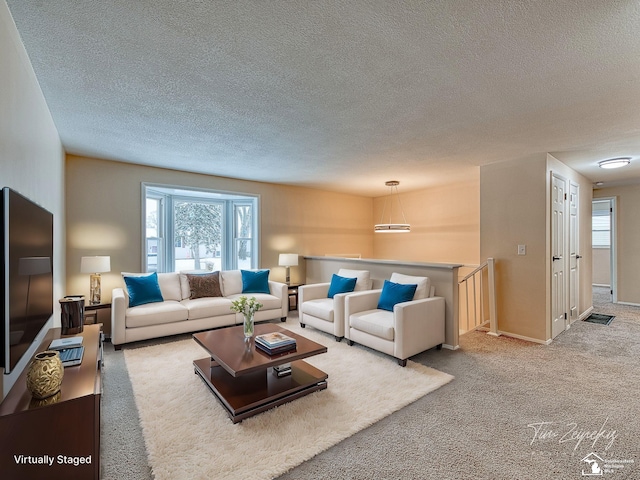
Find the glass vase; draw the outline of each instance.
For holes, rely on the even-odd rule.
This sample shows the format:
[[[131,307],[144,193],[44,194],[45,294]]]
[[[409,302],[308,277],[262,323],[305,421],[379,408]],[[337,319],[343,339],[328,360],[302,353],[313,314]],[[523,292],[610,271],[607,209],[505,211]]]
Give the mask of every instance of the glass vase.
[[[250,339],[254,334],[254,317],[253,313],[248,315],[244,315],[244,318],[243,327],[245,339]]]

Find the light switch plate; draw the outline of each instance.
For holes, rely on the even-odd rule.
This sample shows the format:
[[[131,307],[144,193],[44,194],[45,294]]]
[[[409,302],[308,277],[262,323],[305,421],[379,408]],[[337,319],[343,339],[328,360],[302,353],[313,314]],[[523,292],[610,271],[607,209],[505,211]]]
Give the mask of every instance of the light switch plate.
[[[526,245],[518,245],[517,250],[517,254],[520,255],[526,255]]]

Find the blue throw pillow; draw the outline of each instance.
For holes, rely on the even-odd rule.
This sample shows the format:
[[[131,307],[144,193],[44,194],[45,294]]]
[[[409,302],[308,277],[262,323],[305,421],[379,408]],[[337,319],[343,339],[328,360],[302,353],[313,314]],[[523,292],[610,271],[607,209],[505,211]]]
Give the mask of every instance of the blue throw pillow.
[[[271,271],[267,270],[251,271],[241,270],[242,280],[243,286],[242,293],[264,293],[269,294],[270,292],[268,281],[269,273]]]
[[[140,305],[151,303],[160,302],[164,301],[158,282],[157,274],[155,272],[149,275],[139,276],[125,276],[124,279],[127,289],[129,297],[129,307],[134,307]]]
[[[337,294],[344,293],[353,292],[356,284],[357,278],[344,277],[333,274],[327,297],[332,298]]]
[[[410,301],[413,299],[418,284],[401,284],[392,282],[385,280],[378,304],[377,308],[390,311],[393,311],[395,304]]]

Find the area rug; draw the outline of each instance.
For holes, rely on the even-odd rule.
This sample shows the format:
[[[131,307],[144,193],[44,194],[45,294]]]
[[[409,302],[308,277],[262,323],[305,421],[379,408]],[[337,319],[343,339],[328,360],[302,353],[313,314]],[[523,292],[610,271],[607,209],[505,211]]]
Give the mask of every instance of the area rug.
[[[410,361],[405,368],[400,367],[394,359],[357,345],[350,347],[344,342],[337,343],[330,335],[288,324],[283,326],[328,347],[328,352],[305,360],[329,374],[327,388],[245,420],[234,425],[210,390],[194,372],[192,361],[207,356],[204,350],[191,339],[124,350],[127,367],[132,384],[148,454],[148,460],[156,480],[206,478],[211,480],[249,478],[257,480],[274,478],[452,380],[452,376]]]
[[[615,316],[603,314],[599,314],[593,313],[583,320],[590,323],[595,323],[603,325],[609,325],[611,322],[615,317]]]

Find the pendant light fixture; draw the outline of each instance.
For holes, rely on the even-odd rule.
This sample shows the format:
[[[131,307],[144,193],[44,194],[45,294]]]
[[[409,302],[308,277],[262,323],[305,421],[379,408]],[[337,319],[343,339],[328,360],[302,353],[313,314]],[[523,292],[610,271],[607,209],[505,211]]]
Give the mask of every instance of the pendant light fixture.
[[[385,200],[380,223],[374,226],[374,232],[379,233],[406,233],[410,232],[410,224],[407,223],[398,192],[399,181],[386,181],[384,184],[390,188],[390,194]],[[395,198],[402,217],[402,223],[392,223],[392,216],[394,204],[394,192],[395,194]],[[387,203],[389,203],[388,223],[383,223],[385,220],[385,215],[387,208]]]

